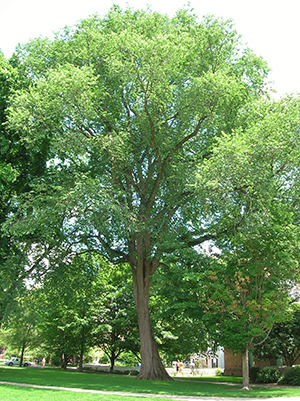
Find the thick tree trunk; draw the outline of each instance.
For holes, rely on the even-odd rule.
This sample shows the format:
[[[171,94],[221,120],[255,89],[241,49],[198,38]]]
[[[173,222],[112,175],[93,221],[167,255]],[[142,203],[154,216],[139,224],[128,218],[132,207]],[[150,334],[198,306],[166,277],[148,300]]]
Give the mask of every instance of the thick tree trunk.
[[[67,366],[69,359],[66,353],[63,350],[62,355],[62,367],[63,369],[67,369]]]
[[[149,306],[150,274],[145,266],[146,262],[144,260],[142,268],[133,269],[133,274],[134,296],[137,313],[140,337],[141,368],[137,379],[156,380],[173,380],[166,371],[160,358],[157,344],[154,338],[150,319]]]
[[[116,358],[115,353],[116,352],[112,351],[110,357],[109,355],[110,363],[110,372],[113,372],[114,370],[115,360]]]
[[[22,348],[20,362],[20,367],[24,366],[23,365],[24,355],[26,346],[25,343],[23,343]]]
[[[249,351],[247,347],[246,350],[242,352],[242,364],[243,382],[243,390],[251,390],[249,380]]]

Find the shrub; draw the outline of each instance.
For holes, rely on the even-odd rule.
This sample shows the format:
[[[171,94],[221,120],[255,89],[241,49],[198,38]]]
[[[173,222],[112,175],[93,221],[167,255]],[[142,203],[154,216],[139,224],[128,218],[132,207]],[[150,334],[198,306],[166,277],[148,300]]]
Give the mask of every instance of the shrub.
[[[280,378],[280,374],[279,370],[275,367],[266,367],[259,371],[257,377],[256,382],[261,383],[277,383]]]
[[[58,355],[54,354],[53,356],[52,354],[50,361],[51,365],[52,365],[57,367],[62,365],[62,360],[61,355]]]
[[[259,373],[261,369],[259,367],[255,366],[251,367],[250,366],[249,372],[249,376],[250,380],[252,383],[256,382],[258,376],[258,372]]]
[[[138,371],[134,370],[128,370],[130,371],[126,371],[123,373],[131,376],[136,376],[140,373]]]
[[[99,364],[106,364],[110,363],[109,357],[105,354],[103,353],[98,359]]]
[[[278,383],[283,384],[296,385],[300,385],[300,366],[292,368],[291,369],[285,372],[283,376]]]
[[[84,370],[86,372],[93,372],[96,370],[92,367],[84,367],[83,371]]]
[[[129,367],[136,366],[139,362],[137,358],[133,353],[129,351],[130,352],[123,352],[121,358],[122,356],[122,361],[124,361],[126,366],[131,366]]]
[[[215,373],[216,376],[223,376],[223,370],[219,368],[216,368]]]
[[[123,371],[115,370],[112,372],[113,374],[126,375],[135,376],[139,374],[140,373],[136,370],[125,370]]]

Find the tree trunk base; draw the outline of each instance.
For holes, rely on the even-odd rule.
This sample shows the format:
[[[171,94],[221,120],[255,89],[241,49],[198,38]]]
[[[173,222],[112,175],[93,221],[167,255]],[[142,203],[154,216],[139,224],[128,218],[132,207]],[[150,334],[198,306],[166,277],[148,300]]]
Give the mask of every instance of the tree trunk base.
[[[251,387],[249,386],[245,386],[241,389],[243,390],[250,391],[252,391]]]
[[[152,375],[150,374],[146,376],[142,374],[140,374],[136,376],[136,379],[143,380],[148,380],[165,381],[173,381],[174,379],[170,376],[168,374],[166,375]]]
[[[171,381],[174,380],[167,372],[165,369],[157,371],[158,370],[147,370],[147,372],[143,371],[142,367],[140,371],[140,372],[136,377],[136,379],[147,380],[167,381]]]

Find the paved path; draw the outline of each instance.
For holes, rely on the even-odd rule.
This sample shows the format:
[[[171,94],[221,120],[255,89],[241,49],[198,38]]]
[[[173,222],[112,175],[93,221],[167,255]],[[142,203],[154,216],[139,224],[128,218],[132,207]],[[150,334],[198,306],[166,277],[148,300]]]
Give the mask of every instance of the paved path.
[[[260,401],[258,400],[267,401],[300,401],[300,397],[292,397],[286,398],[282,397],[276,398],[265,398],[261,399],[255,398],[243,398],[215,397],[208,397],[186,396],[169,395],[147,394],[135,393],[119,392],[115,392],[95,390],[91,390],[75,388],[70,388],[49,386],[33,385],[29,384],[0,381],[0,384],[29,387],[41,389],[70,391],[74,392],[87,393],[115,395],[126,396],[131,396],[143,398],[154,398],[170,400],[187,401]]]

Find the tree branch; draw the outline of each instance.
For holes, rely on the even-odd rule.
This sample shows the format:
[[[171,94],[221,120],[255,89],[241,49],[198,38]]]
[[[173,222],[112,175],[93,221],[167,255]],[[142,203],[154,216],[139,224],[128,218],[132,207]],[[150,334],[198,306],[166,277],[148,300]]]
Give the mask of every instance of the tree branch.
[[[209,116],[203,116],[198,122],[198,123],[194,131],[189,135],[188,135],[181,140],[175,147],[173,152],[177,152],[182,146],[192,138],[196,136],[198,133],[200,129],[202,124],[208,117]],[[171,157],[171,155],[167,156],[170,157]]]
[[[99,241],[103,246],[107,252],[122,258],[124,261],[128,261],[128,255],[118,250],[112,249],[106,241],[102,238],[101,237],[100,233],[97,237],[97,238]]]

